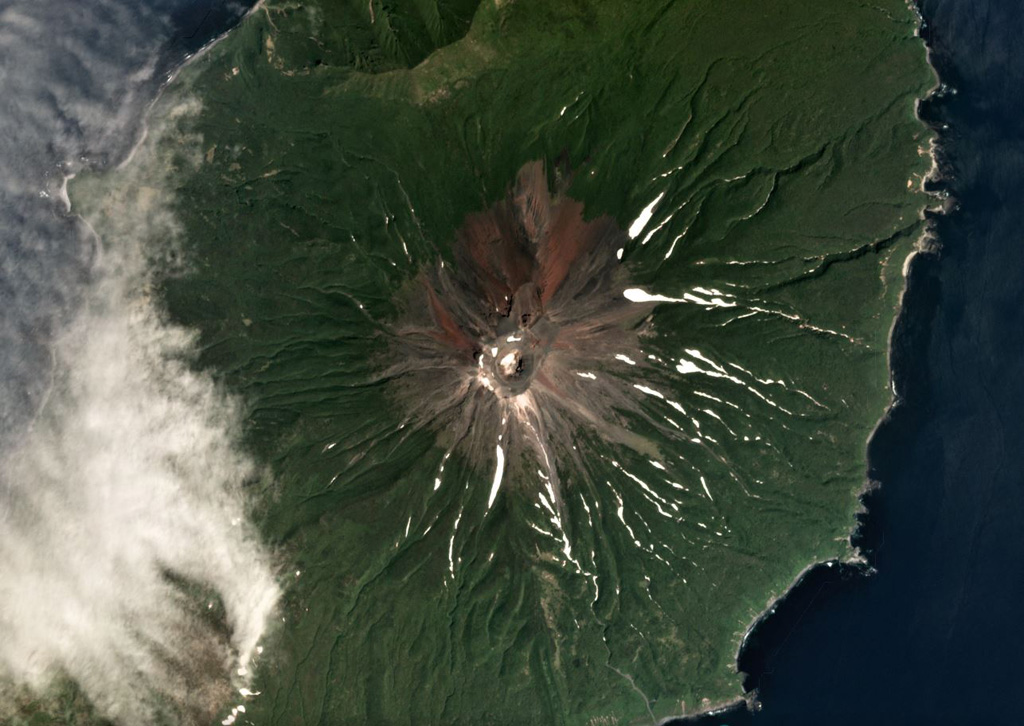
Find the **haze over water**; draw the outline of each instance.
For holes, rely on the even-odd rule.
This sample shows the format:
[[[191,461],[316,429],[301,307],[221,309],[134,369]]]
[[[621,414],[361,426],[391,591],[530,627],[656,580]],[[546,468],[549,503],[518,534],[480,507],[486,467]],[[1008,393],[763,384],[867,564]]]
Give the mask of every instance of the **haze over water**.
[[[102,248],[90,230],[69,214],[64,180],[81,170],[103,168],[123,158],[139,137],[143,115],[170,70],[245,11],[240,4],[211,8],[192,2],[163,3],[159,8],[128,2],[97,0],[89,3],[15,2],[0,6],[0,291],[4,312],[0,322],[0,636],[0,721],[14,718],[30,689],[39,695],[68,693],[63,679],[70,678],[102,713],[126,723],[145,723],[161,700],[177,703],[182,722],[206,722],[229,701],[253,655],[278,591],[268,555],[249,530],[243,484],[255,465],[237,446],[237,408],[207,377],[189,371],[193,335],[166,322],[143,292],[145,261],[131,237],[160,222],[156,208],[144,217],[125,216],[122,244]]]

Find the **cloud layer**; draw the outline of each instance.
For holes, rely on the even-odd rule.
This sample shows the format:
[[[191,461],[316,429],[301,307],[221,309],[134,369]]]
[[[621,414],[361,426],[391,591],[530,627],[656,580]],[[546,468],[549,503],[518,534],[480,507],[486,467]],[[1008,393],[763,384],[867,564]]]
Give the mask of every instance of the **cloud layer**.
[[[164,242],[176,231],[166,198],[152,187],[141,188],[141,175],[159,186],[161,128],[155,130],[128,168],[117,173],[97,236],[64,213],[61,189],[65,173],[110,164],[135,140],[144,110],[178,50],[167,51],[176,13],[189,2],[170,2],[158,12],[117,0],[97,0],[81,4],[15,2],[0,6],[0,238],[0,299],[6,310],[0,325],[0,634],[0,721],[8,719],[26,690],[45,697],[55,679],[72,678],[102,714],[124,724],[151,723],[159,712],[180,723],[208,723],[237,697],[278,594],[271,559],[249,523],[244,483],[256,475],[254,464],[239,446],[240,413],[235,402],[192,366],[193,333],[167,322],[147,291],[147,250],[155,237]],[[186,103],[173,111],[176,117],[195,109]]]

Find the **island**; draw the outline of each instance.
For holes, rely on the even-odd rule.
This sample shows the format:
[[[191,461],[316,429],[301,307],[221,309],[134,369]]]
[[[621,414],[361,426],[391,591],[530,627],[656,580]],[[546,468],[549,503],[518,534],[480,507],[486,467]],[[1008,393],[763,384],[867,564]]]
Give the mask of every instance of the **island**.
[[[246,684],[232,701],[195,705],[187,692],[155,699],[170,714],[206,713],[228,724],[639,724],[706,712],[744,699],[736,653],[750,627],[814,563],[858,559],[849,538],[867,481],[864,444],[891,402],[887,342],[903,289],[903,264],[921,236],[933,137],[915,109],[936,82],[908,2],[554,0],[267,0],[174,77],[151,112],[147,137],[121,169],[75,179],[70,197],[109,251],[143,242],[147,265],[138,287],[174,324],[196,331],[191,369],[213,377],[242,410],[240,436],[259,466],[244,486],[256,532],[280,565],[282,596],[254,651],[246,651]]]

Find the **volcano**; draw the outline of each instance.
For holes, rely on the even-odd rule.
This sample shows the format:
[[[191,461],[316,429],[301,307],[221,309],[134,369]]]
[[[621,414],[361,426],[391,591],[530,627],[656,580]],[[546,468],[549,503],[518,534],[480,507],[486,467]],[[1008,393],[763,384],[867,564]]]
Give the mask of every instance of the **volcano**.
[[[655,445],[630,431],[623,413],[640,411],[631,394],[634,386],[622,373],[621,361],[642,362],[638,341],[646,327],[653,304],[632,302],[622,295],[630,283],[621,255],[628,237],[608,215],[586,221],[583,204],[566,196],[572,175],[558,172],[554,193],[549,188],[547,170],[541,161],[525,164],[505,197],[486,211],[469,215],[457,232],[452,263],[441,261],[419,275],[400,321],[394,326],[390,351],[393,383],[410,416],[442,433],[450,452],[460,450],[478,462],[496,457],[497,468],[487,507],[493,504],[503,477],[504,463],[529,471],[531,452],[556,505],[561,501],[558,470],[582,456],[575,442],[580,428],[589,428],[610,444],[623,444],[649,455],[656,455]]]

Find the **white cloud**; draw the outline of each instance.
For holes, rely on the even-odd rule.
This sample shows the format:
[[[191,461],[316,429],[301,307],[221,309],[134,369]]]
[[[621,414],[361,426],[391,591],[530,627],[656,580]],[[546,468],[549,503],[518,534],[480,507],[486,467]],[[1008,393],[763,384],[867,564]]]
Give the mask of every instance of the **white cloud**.
[[[153,723],[156,703],[171,703],[179,721],[204,723],[227,702],[249,665],[278,595],[271,559],[248,520],[248,504],[241,485],[255,474],[255,465],[239,446],[240,411],[206,374],[193,370],[194,335],[166,321],[148,293],[146,261],[151,240],[166,244],[177,228],[161,178],[171,166],[162,148],[181,149],[175,123],[154,129],[132,163],[108,181],[95,182],[83,193],[98,210],[91,220],[103,236],[102,248],[80,311],[54,340],[54,375],[42,410],[0,463],[0,674],[41,693],[58,674],[72,677],[103,714],[125,724]],[[161,116],[182,119],[197,109],[187,103],[163,111]],[[223,625],[202,610],[216,613],[223,604]],[[12,705],[0,702],[0,720]]]

